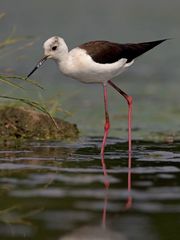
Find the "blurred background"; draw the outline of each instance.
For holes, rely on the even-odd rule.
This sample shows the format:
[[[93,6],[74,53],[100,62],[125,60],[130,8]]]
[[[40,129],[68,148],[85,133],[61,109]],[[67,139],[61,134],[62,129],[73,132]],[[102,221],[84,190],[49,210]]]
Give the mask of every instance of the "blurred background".
[[[5,12],[6,16],[0,21],[1,33],[1,40],[12,34],[15,37],[32,37],[33,46],[21,48],[21,42],[15,45],[10,46],[0,55],[0,68],[1,72],[25,76],[30,72],[38,60],[42,57],[43,53],[42,44],[48,38],[54,35],[58,35],[64,38],[70,49],[82,43],[92,40],[108,40],[121,43],[151,41],[166,38],[172,38],[136,60],[134,65],[126,72],[115,79],[116,84],[134,98],[133,118],[134,138],[153,138],[163,134],[172,135],[178,138],[179,120],[178,116],[180,111],[179,100],[179,78],[180,74],[179,65],[179,30],[180,18],[179,14],[180,4],[180,0],[163,0],[151,1],[137,0],[133,1],[129,0],[101,0],[97,1],[79,0],[74,1],[64,0],[55,0],[51,1],[43,0],[35,0],[27,1],[15,0],[11,1],[7,0],[0,3],[1,12]],[[68,112],[56,112],[57,115],[77,124],[80,129],[82,135],[102,135],[103,131],[104,116],[104,112],[102,88],[100,85],[87,85],[68,78],[59,73],[59,71],[55,63],[49,60],[41,69],[35,73],[32,77],[44,87],[43,91],[37,89],[33,87],[25,85],[26,92],[18,90],[11,90],[2,84],[1,88],[6,95],[15,96],[29,96],[34,99],[38,99],[45,102],[50,102],[54,100],[60,108]],[[126,137],[127,123],[127,105],[123,98],[117,94],[114,90],[109,87],[109,108],[111,119],[111,136]]]
[[[22,97],[35,100],[46,105],[52,113],[78,125],[82,137],[74,142],[50,141],[32,141],[24,142],[14,148],[6,146],[0,147],[0,239],[6,240],[15,239],[38,239],[42,240],[73,239],[93,239],[109,239],[142,240],[178,240],[180,235],[179,231],[180,215],[180,191],[179,187],[180,179],[180,141],[174,141],[180,138],[180,126],[179,81],[180,77],[179,58],[180,0],[158,0],[154,1],[134,0],[51,0],[33,0],[29,1],[17,0],[0,0],[0,74],[25,76],[29,73],[43,54],[43,42],[48,38],[54,35],[58,35],[64,38],[70,49],[82,43],[92,40],[107,40],[121,43],[150,41],[167,38],[172,38],[138,58],[130,69],[115,79],[117,85],[133,97],[133,140],[139,139],[133,142],[132,169],[128,168],[131,158],[127,150],[127,105],[124,99],[109,87],[109,109],[111,120],[111,129],[105,151],[105,156],[110,184],[110,189],[105,189],[101,165],[100,150],[102,139],[104,120],[104,107],[102,86],[97,84],[91,85],[83,84],[62,75],[54,62],[49,60],[32,76],[45,90],[41,90],[28,82],[10,79],[23,86],[25,90],[9,86],[0,80],[0,95],[15,97]]]

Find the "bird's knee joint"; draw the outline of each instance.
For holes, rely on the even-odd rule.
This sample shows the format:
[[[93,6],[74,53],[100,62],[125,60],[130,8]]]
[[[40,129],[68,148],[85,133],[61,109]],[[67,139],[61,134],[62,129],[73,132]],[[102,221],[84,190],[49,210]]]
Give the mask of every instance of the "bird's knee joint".
[[[104,126],[104,130],[107,131],[109,130],[110,126],[110,122],[106,122]]]
[[[127,100],[129,105],[132,105],[133,100],[132,96],[128,96]]]

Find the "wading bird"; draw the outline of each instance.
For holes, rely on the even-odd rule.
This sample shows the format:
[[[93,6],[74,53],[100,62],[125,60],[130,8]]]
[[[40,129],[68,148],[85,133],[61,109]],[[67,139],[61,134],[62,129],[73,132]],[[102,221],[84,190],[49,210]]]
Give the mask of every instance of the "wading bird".
[[[44,44],[44,56],[26,78],[30,77],[32,73],[38,69],[47,59],[53,59],[58,65],[61,72],[65,75],[72,78],[84,83],[98,83],[102,84],[104,93],[105,118],[104,135],[101,148],[101,159],[104,176],[107,177],[106,168],[104,158],[104,150],[108,133],[110,127],[110,123],[108,111],[107,86],[108,84],[121,94],[126,100],[128,104],[128,149],[131,154],[131,133],[132,111],[132,97],[128,95],[112,82],[112,79],[116,77],[130,67],[134,63],[134,59],[148,51],[168,39],[165,39],[148,42],[120,44],[107,41],[92,41],[81,45],[69,51],[67,46],[63,38],[57,36],[53,36],[47,40]]]

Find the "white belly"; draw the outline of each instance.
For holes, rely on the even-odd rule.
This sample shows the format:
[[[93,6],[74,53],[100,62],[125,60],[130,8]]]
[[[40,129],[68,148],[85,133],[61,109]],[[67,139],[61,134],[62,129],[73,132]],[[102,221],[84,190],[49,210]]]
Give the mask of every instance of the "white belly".
[[[114,63],[108,64],[100,64],[93,61],[91,57],[86,54],[85,50],[78,48],[76,48],[69,52],[67,59],[64,60],[59,63],[59,67],[61,72],[65,75],[78,80],[85,83],[101,83],[106,82],[111,79],[117,76],[124,71],[131,65],[133,64],[133,61],[129,63],[126,63],[127,59],[124,58]]]

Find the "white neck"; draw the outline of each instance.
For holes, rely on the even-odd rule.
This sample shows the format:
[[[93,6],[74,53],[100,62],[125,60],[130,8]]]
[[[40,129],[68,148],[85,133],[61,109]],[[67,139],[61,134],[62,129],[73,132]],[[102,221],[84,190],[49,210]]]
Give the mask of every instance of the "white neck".
[[[62,39],[61,38],[60,48],[59,46],[59,51],[57,53],[57,57],[56,55],[54,59],[59,63],[60,63],[65,60],[67,59],[68,55],[68,48],[64,40]]]

